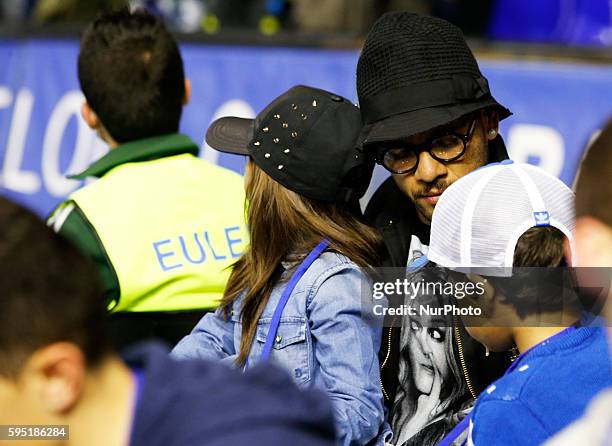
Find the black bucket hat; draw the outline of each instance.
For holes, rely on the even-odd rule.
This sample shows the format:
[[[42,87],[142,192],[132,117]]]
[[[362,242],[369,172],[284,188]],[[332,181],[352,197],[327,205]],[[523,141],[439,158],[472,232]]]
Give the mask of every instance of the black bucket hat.
[[[364,194],[372,175],[374,164],[370,158],[363,155],[357,144],[362,125],[359,108],[346,99],[324,90],[297,85],[275,99],[253,119],[233,117],[223,117],[213,122],[207,131],[206,141],[212,148],[224,152],[250,156],[257,165],[276,181],[291,190],[307,197],[328,202],[348,202],[358,199]]]
[[[392,12],[384,15],[376,22],[367,37],[357,66],[357,89],[364,126],[360,138],[360,145],[366,145],[396,140],[439,127],[477,110],[487,107],[495,107],[501,120],[510,116],[511,112],[496,101],[491,94],[487,80],[481,73],[475,58],[468,46],[460,29],[442,19],[406,12]]]

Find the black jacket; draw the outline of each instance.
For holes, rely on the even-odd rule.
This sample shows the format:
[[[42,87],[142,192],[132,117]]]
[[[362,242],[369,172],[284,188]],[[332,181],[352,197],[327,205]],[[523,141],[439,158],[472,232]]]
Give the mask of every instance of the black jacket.
[[[418,219],[414,205],[399,189],[392,178],[388,178],[377,190],[368,204],[365,214],[366,220],[381,232],[385,243],[387,253],[382,267],[406,267],[412,234],[416,235],[424,243],[429,244],[430,227],[424,224]],[[474,397],[489,384],[503,374],[509,364],[509,354],[491,354],[485,357],[485,348],[479,343],[469,336],[458,320],[456,329],[458,349],[466,362],[459,367],[464,371],[464,376]],[[398,383],[400,328],[384,328],[379,356],[381,365],[381,383],[387,407],[392,407]],[[502,138],[499,136],[489,144],[490,162],[497,162],[509,158]]]

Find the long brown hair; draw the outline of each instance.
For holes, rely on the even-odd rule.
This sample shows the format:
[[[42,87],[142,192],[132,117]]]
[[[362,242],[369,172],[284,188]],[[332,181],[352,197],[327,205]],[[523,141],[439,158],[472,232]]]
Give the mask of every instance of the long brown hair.
[[[251,161],[248,162],[246,176],[246,213],[251,243],[243,255],[234,265],[221,304],[225,317],[229,317],[234,301],[244,293],[241,310],[242,333],[240,349],[237,361],[239,365],[245,365],[257,328],[257,323],[276,283],[280,279],[279,263],[289,255],[297,255],[299,259],[304,258],[324,237],[330,240],[330,249],[344,255],[361,267],[376,266],[380,259],[382,241],[376,230],[362,223],[347,205],[313,200],[300,195],[277,183]]]

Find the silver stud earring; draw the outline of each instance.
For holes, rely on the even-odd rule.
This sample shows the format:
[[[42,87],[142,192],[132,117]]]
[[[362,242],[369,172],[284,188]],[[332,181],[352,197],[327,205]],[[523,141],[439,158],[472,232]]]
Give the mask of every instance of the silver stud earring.
[[[520,355],[520,352],[516,346],[510,349],[510,361],[513,362],[517,360]]]
[[[493,138],[494,137],[497,135],[497,131],[494,129],[490,129],[488,133],[489,137]]]

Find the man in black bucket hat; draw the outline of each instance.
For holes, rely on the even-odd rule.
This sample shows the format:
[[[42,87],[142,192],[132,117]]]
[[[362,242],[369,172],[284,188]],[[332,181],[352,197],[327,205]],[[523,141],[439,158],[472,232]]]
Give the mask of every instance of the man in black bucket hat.
[[[382,232],[388,253],[384,266],[405,267],[426,254],[429,242],[431,217],[438,198],[447,187],[462,176],[488,163],[507,159],[508,155],[498,127],[499,122],[512,114],[495,100],[461,31],[455,26],[441,19],[405,12],[393,12],[384,15],[376,22],[367,37],[357,66],[357,88],[364,126],[359,141],[365,151],[392,174],[375,192],[366,209],[366,218]],[[457,360],[451,367],[460,370],[466,382],[464,400],[455,403],[448,417],[443,412],[443,396],[439,394],[425,404],[427,414],[414,414],[422,423],[422,432],[412,426],[413,436],[407,442],[405,432],[395,432],[395,444],[436,444],[447,429],[457,422],[463,410],[483,387],[497,377],[507,365],[506,357],[495,356],[485,357],[484,350],[468,336],[461,326],[453,330],[454,348],[446,355]],[[393,420],[395,407],[402,404],[396,390],[404,385],[397,376],[401,361],[407,361],[402,344],[401,322],[385,320],[385,325],[398,327],[385,329],[381,351],[381,372],[383,392]],[[428,432],[437,419],[444,426],[441,432]]]
[[[412,235],[416,235],[424,245],[428,242],[428,228],[438,195],[455,180],[482,165],[508,158],[503,141],[498,132],[498,122],[512,114],[492,97],[486,78],[481,73],[477,63],[460,30],[444,20],[406,12],[393,12],[385,15],[376,22],[366,39],[357,67],[357,88],[364,125],[360,141],[366,151],[376,157],[377,162],[393,174],[376,192],[368,206],[367,215],[383,232],[389,252],[389,266],[404,266],[412,260],[409,249]]]

